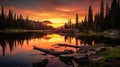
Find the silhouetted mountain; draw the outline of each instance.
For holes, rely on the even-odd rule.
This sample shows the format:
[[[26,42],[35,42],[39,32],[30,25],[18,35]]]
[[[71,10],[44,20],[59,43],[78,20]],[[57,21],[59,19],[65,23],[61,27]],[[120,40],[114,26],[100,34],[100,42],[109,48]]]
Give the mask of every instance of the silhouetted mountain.
[[[52,22],[47,20],[48,21],[46,21],[41,22],[45,25],[52,24]]]

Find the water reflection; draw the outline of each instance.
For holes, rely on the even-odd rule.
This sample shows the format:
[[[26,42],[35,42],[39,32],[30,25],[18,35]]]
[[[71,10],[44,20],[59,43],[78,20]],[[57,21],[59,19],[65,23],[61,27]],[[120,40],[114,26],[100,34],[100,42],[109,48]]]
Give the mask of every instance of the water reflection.
[[[46,48],[46,46],[48,46],[52,48],[55,49],[55,48],[53,48],[53,46],[49,45],[50,43],[49,44],[47,43],[48,40],[50,42],[52,43],[52,45],[57,44],[57,43],[67,43],[68,44],[76,45],[76,46],[87,46],[87,45],[94,45],[96,43],[114,44],[114,43],[119,44],[119,40],[111,40],[111,39],[108,39],[103,37],[99,37],[99,38],[98,37],[74,37],[74,36],[68,36],[66,35],[66,36],[64,36],[63,35],[62,36],[57,34],[45,34],[45,33],[9,33],[8,35],[7,33],[0,33],[0,35],[1,37],[0,37],[0,45],[2,49],[2,54],[4,56],[5,55],[5,50],[9,48],[10,52],[12,52],[14,50],[14,48],[17,48],[17,46],[23,46],[23,43],[26,42],[27,45],[29,45],[29,42],[31,42],[31,38],[34,43],[36,39],[41,39],[42,38],[42,40],[41,40],[43,42],[44,41],[44,44],[46,44],[46,46],[45,45],[42,45],[43,43],[41,43],[41,46],[45,46],[43,48]],[[60,50],[62,50],[61,48]],[[65,39],[63,40],[63,39]],[[46,41],[46,42],[45,42]],[[54,43],[53,42],[54,42]],[[57,48],[57,47],[56,47]]]
[[[0,37],[1,35],[0,40],[0,45],[2,48],[3,57],[5,54],[5,50],[8,49],[7,46],[9,47],[11,53],[15,47],[16,49],[17,47],[18,46],[23,46],[23,43],[26,41],[27,44],[29,44],[29,40],[33,39],[34,38],[40,38],[44,36],[46,34],[40,33],[8,33],[10,34],[4,33],[0,33]]]
[[[23,66],[20,67],[32,67],[32,65],[31,64],[35,62],[39,62],[39,60],[47,59],[51,62],[47,64],[47,67],[51,67],[59,65],[63,66],[71,64],[71,61],[67,61],[61,58],[56,58],[55,56],[54,60],[55,59],[53,62],[53,58],[49,58],[51,57],[51,55],[47,55],[42,53],[43,52],[33,50],[33,46],[35,46],[45,49],[52,49],[56,51],[63,51],[67,49],[68,49],[72,50],[76,52],[79,49],[65,46],[60,46],[58,47],[52,46],[58,44],[58,43],[69,44],[75,46],[80,46],[95,45],[99,43],[103,43],[107,45],[120,44],[119,41],[120,40],[115,40],[102,37],[75,37],[71,35],[51,34],[42,33],[38,33],[32,32],[34,33],[23,32],[25,33],[0,33],[0,60],[1,58],[0,63],[0,65],[6,65],[8,62],[10,65],[13,64],[13,66],[11,67],[16,67],[16,63],[20,65],[22,64]],[[17,60],[18,62],[14,63],[16,62],[13,60]],[[7,60],[7,61],[3,61],[6,60]],[[10,61],[9,63],[8,60]],[[31,55],[32,53],[32,57]]]
[[[80,45],[81,46],[94,45],[94,42],[95,38],[91,37],[78,37],[68,36],[64,36],[64,41],[70,43],[68,44],[73,44],[73,41],[76,46]]]

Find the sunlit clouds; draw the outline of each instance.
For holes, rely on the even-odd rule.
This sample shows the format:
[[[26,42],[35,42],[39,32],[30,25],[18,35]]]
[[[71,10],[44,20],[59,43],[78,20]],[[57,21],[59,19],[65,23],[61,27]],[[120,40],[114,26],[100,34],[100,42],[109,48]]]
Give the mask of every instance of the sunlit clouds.
[[[83,20],[85,15],[87,15],[88,11],[88,6],[91,5],[92,5],[94,12],[92,13],[95,13],[99,11],[100,4],[100,0],[5,0],[4,2],[1,0],[0,1],[0,5],[4,5],[6,10],[6,14],[9,8],[10,9],[15,13],[19,15],[22,14],[24,17],[29,16],[29,19],[33,20],[38,21],[50,20],[51,22],[55,24],[56,25],[53,25],[51,26],[58,27],[64,24],[65,23],[71,18],[73,23],[75,23],[75,14],[78,13],[79,15],[79,22]],[[109,0],[105,0],[105,4],[107,2],[109,2]]]

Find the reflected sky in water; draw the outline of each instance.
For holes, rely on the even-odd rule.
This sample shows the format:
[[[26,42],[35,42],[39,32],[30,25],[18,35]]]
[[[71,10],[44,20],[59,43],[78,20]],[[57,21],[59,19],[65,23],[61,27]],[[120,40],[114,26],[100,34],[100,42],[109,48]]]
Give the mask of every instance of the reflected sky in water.
[[[50,62],[47,66],[48,67],[54,66],[53,67],[58,65],[67,66],[64,63],[59,61],[58,58],[59,57],[55,57],[50,55],[44,56],[40,54],[42,54],[44,53],[39,51],[33,50],[33,46],[35,46],[46,49],[53,49],[57,51],[64,51],[66,49],[70,49],[75,51],[76,50],[75,48],[65,47],[59,47],[59,48],[52,45],[54,45],[58,43],[63,43],[75,45],[83,45],[81,44],[80,43],[81,40],[77,40],[75,37],[63,36],[62,36],[58,34],[49,34],[33,33],[24,33],[16,34],[18,33],[14,34],[10,33],[10,34],[5,33],[1,33],[1,35],[3,35],[0,39],[0,66],[7,67],[7,66],[16,67],[32,67],[32,63],[37,62],[46,58],[48,58]],[[80,42],[78,43],[75,42]],[[54,58],[54,62],[53,60]]]
[[[32,63],[38,62],[42,60],[47,59],[49,60],[49,62],[46,67],[58,67],[59,64],[59,67],[67,66],[69,65],[67,65],[63,62],[60,61],[59,58],[51,55],[41,55],[44,54],[43,52],[39,51],[33,49],[33,46],[35,46],[45,49],[53,49],[57,51],[64,51],[65,49],[69,49],[74,51],[78,50],[76,48],[68,47],[59,47],[53,46],[59,43],[75,45],[79,46],[94,45],[94,43],[102,42],[98,39],[96,39],[96,40],[92,37],[77,38],[73,36],[66,36],[57,34],[53,34],[37,33],[13,33],[15,34],[11,33],[7,34],[8,33],[0,33],[1,38],[0,39],[0,67],[2,66],[3,67],[32,67]]]

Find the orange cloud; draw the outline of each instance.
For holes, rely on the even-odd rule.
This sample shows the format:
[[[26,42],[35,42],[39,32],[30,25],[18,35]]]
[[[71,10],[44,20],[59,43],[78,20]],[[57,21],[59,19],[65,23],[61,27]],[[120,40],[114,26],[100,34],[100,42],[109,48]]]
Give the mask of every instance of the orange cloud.
[[[71,18],[73,23],[75,23],[75,14],[78,13],[79,15],[79,22],[83,20],[85,15],[87,16],[88,14],[88,8],[91,3],[92,5],[93,10],[93,14],[94,14],[99,11],[100,7],[100,0],[28,0],[24,1],[20,0],[22,1],[7,0],[6,2],[8,5],[4,8],[6,9],[5,13],[8,13],[9,8],[10,9],[15,13],[19,15],[21,14],[25,17],[24,18],[27,16],[29,16],[29,19],[39,21],[49,20],[54,23],[52,26],[56,26],[57,27],[62,25],[66,22]],[[109,0],[104,0],[106,4],[106,2],[109,2]]]

